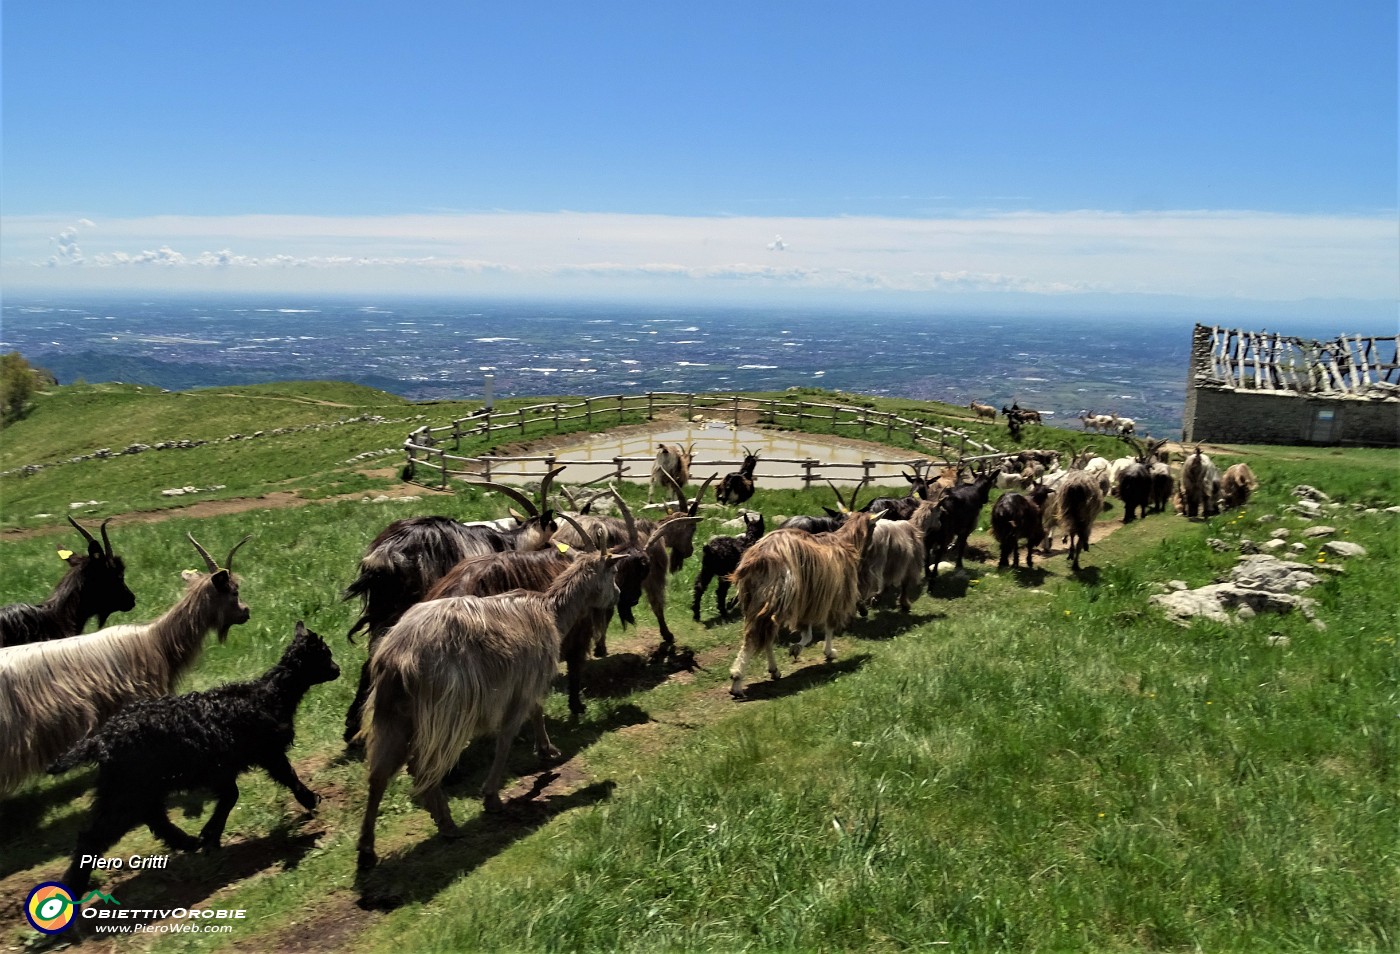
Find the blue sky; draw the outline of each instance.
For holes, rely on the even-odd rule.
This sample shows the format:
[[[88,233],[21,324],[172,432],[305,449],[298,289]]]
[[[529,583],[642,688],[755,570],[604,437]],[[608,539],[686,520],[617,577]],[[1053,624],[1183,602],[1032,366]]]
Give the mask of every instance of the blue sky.
[[[929,307],[975,299],[1116,301],[1151,308],[1164,299],[1221,309],[1305,300],[1393,316],[1400,280],[1397,204],[1397,20],[1394,0],[1338,3],[674,3],[36,3],[3,5],[3,212],[0,271],[8,286],[54,290],[113,288],[352,290],[783,300],[812,296],[895,297]]]

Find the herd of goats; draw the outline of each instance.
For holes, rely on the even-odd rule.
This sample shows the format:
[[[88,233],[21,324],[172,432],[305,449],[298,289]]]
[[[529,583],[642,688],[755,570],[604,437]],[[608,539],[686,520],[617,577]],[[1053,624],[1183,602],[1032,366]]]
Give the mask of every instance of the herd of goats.
[[[651,478],[673,500],[656,520],[636,518],[616,490],[550,501],[557,469],[542,478],[535,500],[513,487],[482,483],[524,507],[499,520],[468,523],[437,515],[394,521],[370,543],[344,596],[363,607],[349,634],[368,632],[369,652],[346,721],[346,745],[364,750],[369,792],[357,847],[360,870],[376,865],[375,830],[380,803],[390,779],[406,765],[415,794],[445,838],[458,834],[441,784],[471,740],[494,735],[496,750],[483,787],[485,810],[498,810],[508,750],[528,719],[541,758],[556,759],[541,708],[563,661],[570,713],[584,712],[581,681],[587,655],[606,655],[606,630],[615,612],[626,625],[643,595],[657,619],[664,652],[675,645],[665,614],[666,580],[693,554],[700,506],[713,474],[687,499],[692,448],[662,445]],[[86,553],[66,553],[67,571],[47,601],[0,608],[0,797],[36,774],[97,765],[91,822],[80,834],[64,883],[77,899],[88,889],[93,860],[142,823],[173,850],[217,849],[244,772],[259,766],[309,809],[318,802],[287,760],[296,709],[308,689],[339,674],[326,643],[301,623],[281,660],[259,679],[176,696],[169,695],[212,633],[220,640],[250,617],[231,567],[240,542],[221,563],[189,535],[207,571],[185,570],[186,593],[153,623],[106,626],[107,618],[136,604],[103,521],[99,539],[69,517],[86,542]],[[802,635],[789,649],[794,660],[821,629],[826,660],[834,660],[833,635],[888,596],[905,612],[923,588],[931,589],[945,556],[960,570],[967,544],[994,487],[1003,488],[989,515],[1002,566],[1027,564],[1062,533],[1075,571],[1108,495],[1122,501],[1124,522],[1172,507],[1192,518],[1244,503],[1258,484],[1244,463],[1222,472],[1196,447],[1174,476],[1162,442],[1124,438],[1137,453],[1114,461],[1085,452],[1061,467],[1059,452],[1026,450],[970,473],[954,465],[937,474],[905,473],[910,493],[857,504],[864,482],[820,516],[794,516],[767,534],[761,514],[744,510],[742,535],[713,537],[704,544],[691,609],[698,621],[702,597],[713,580],[721,620],[737,610],[743,619],[743,642],[730,672],[730,694],[741,699],[750,658],[762,654],[777,679],[776,645],[782,632]],[[217,803],[197,838],[172,824],[165,805],[172,791],[212,790]],[[747,451],[744,466],[716,486],[717,501],[740,506],[754,495],[757,455]],[[616,516],[592,512],[605,497]],[[93,617],[100,629],[80,636]]]

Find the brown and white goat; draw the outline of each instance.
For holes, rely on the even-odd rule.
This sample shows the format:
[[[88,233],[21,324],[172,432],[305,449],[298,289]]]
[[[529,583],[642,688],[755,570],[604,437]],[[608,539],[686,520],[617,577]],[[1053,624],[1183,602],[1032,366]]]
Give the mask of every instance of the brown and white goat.
[[[981,403],[974,400],[969,404],[969,408],[975,413],[978,418],[983,418],[991,420],[995,419],[997,411],[994,406]]]
[[[521,591],[486,597],[453,597],[415,604],[384,637],[371,657],[371,691],[366,705],[362,735],[366,748],[369,791],[358,843],[358,867],[363,870],[376,864],[375,827],[380,804],[389,781],[405,763],[413,780],[413,794],[421,800],[444,838],[458,836],[441,783],[469,742],[482,735],[495,735],[495,755],[483,787],[484,809],[499,810],[499,793],[511,744],[526,720],[533,722],[537,754],[546,760],[559,757],[545,729],[542,705],[557,671],[562,637],[590,612],[610,606],[616,599],[615,557],[592,546],[556,577],[544,594]]]
[[[200,655],[206,635],[213,631],[223,643],[231,626],[248,621],[249,609],[240,599],[237,580],[231,573],[232,558],[248,537],[231,550],[222,568],[192,536],[188,537],[208,566],[208,574],[185,570],[186,593],[168,612],[150,623],[111,626],[91,634],[0,649],[0,792],[8,791],[47,766],[128,702],[166,695]]]
[[[652,501],[656,488],[660,487],[666,495],[685,487],[689,481],[690,466],[694,455],[694,443],[690,445],[659,443],[652,468],[648,494],[648,503]]]
[[[732,697],[743,698],[743,673],[752,655],[766,653],[770,677],[779,678],[773,647],[781,629],[805,630],[804,637],[790,651],[794,659],[812,639],[814,626],[823,628],[825,635],[824,658],[834,660],[833,634],[845,626],[856,611],[859,597],[859,565],[871,541],[873,525],[880,514],[851,513],[839,529],[823,535],[794,529],[777,529],[747,549],[733,575],[744,620],[743,643],[730,672]]]
[[[17,603],[0,608],[0,647],[68,637],[80,633],[91,618],[97,617],[98,628],[103,628],[111,613],[131,611],[135,604],[135,597],[125,583],[125,564],[121,557],[114,555],[107,531],[108,519],[101,523],[101,544],[70,516],[68,520],[87,541],[87,556],[62,550],[58,553],[69,568],[47,599],[39,605]]]
[[[1246,463],[1237,463],[1226,469],[1220,480],[1220,504],[1225,510],[1244,506],[1260,484]]]
[[[1063,528],[1068,539],[1070,563],[1073,569],[1079,570],[1079,552],[1088,550],[1093,524],[1103,508],[1103,493],[1098,476],[1085,470],[1071,469],[1060,482],[1041,513],[1046,536],[1044,546],[1047,553],[1057,528]]]

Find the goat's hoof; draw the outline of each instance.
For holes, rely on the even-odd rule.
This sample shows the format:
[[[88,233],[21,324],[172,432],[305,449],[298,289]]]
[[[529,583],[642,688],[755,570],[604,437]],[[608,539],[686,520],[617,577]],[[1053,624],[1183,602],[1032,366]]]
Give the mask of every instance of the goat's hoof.
[[[556,762],[562,760],[564,754],[556,747],[552,745],[538,749],[536,754],[543,762],[550,763]]]
[[[360,848],[357,853],[357,870],[362,872],[367,871],[375,867],[378,862],[378,858],[373,849],[368,849]]]
[[[746,693],[741,687],[740,689],[730,688],[729,693],[732,699],[737,701],[746,699]]]
[[[825,659],[827,663],[833,663],[837,660],[837,656],[834,652],[825,654]]]
[[[221,836],[208,836],[201,837],[198,843],[198,851],[205,853],[211,853],[217,851],[220,847]]]
[[[308,788],[295,794],[296,800],[308,811],[314,811],[319,803],[320,797]]]
[[[768,674],[771,680],[777,680],[781,678],[781,674],[779,670],[775,669],[768,670]]]
[[[503,805],[499,796],[497,793],[489,793],[483,797],[483,811],[490,813],[500,813],[503,809]]]

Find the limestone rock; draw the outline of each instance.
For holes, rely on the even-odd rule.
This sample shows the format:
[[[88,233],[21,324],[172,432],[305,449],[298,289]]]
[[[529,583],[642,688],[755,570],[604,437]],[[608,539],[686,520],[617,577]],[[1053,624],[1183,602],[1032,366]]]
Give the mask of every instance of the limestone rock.
[[[1345,541],[1329,541],[1322,546],[1324,550],[1334,554],[1346,557],[1361,556],[1365,556],[1367,553],[1366,549],[1361,545]]]

